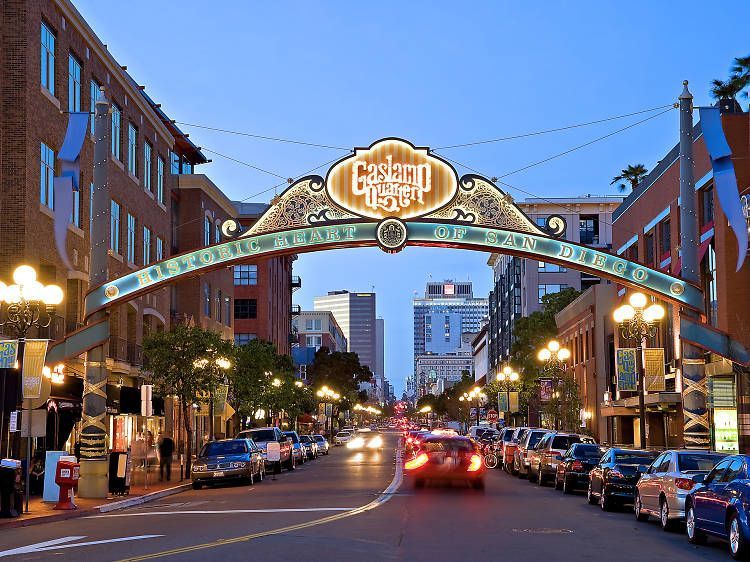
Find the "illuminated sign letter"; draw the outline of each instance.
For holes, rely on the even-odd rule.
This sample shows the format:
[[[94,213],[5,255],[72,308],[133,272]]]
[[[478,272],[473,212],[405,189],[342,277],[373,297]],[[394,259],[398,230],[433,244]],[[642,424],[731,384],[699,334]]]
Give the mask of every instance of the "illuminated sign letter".
[[[523,239],[523,248],[526,248],[531,250],[535,250],[536,244],[536,240],[528,236],[524,236]]]
[[[223,245],[218,247],[219,254],[219,258],[223,260],[232,258],[231,257],[231,253],[230,255],[229,248],[225,245]]]
[[[200,262],[206,265],[210,264],[214,261],[214,257],[213,253],[209,250],[205,250],[199,254],[199,258]]]
[[[286,247],[288,244],[286,237],[283,235],[279,235],[275,237],[274,242],[274,246],[275,248]]]
[[[436,238],[440,239],[444,239],[448,238],[450,233],[449,232],[448,228],[444,226],[439,226],[435,229],[434,233]]]
[[[565,258],[570,258],[573,254],[573,248],[570,246],[563,244],[562,243],[561,248],[558,257]]]
[[[142,271],[137,274],[139,285],[140,286],[144,286],[150,284],[152,281],[148,273],[148,271]]]
[[[644,281],[647,277],[648,275],[646,270],[642,268],[638,268],[634,270],[633,274],[633,278],[637,281]]]
[[[171,260],[166,263],[167,270],[169,275],[175,275],[179,273],[180,269],[179,263],[173,260]]]
[[[612,267],[614,273],[621,274],[625,271],[626,265],[626,263],[621,261],[616,261]]]
[[[464,227],[457,227],[454,229],[454,233],[453,237],[455,240],[459,240],[463,239],[467,232],[467,229]]]
[[[490,244],[494,244],[497,243],[497,234],[494,232],[487,232],[486,235],[485,239],[486,243]]]
[[[190,255],[182,258],[182,262],[186,267],[186,269],[190,269],[195,268],[195,257],[194,255]]]
[[[293,243],[296,244],[303,244],[306,242],[305,233],[303,232],[295,232],[293,236]]]
[[[508,235],[502,245],[510,247],[515,247],[515,243],[514,238],[512,234],[508,234]]]
[[[592,266],[599,268],[604,268],[606,264],[606,258],[605,256],[600,254],[596,254],[594,257]]]

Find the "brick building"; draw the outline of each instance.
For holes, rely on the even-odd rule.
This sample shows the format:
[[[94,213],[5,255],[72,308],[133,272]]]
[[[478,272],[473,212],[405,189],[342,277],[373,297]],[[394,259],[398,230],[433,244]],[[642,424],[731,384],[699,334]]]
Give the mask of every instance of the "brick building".
[[[293,330],[299,346],[312,348],[316,351],[325,346],[332,352],[346,352],[348,348],[347,340],[341,328],[337,322],[332,312],[328,311],[303,311],[293,319]]]
[[[694,159],[695,193],[700,240],[699,256],[701,283],[705,297],[705,321],[750,348],[750,266],[747,261],[740,271],[736,273],[737,242],[718,203],[713,184],[713,174],[699,123],[694,128]],[[679,146],[674,146],[613,214],[613,245],[618,254],[677,275],[680,271],[679,162]],[[745,403],[750,390],[747,371],[739,365],[713,354],[706,354],[712,447],[722,450],[750,450],[750,426],[737,422],[750,415],[750,406]],[[723,127],[731,149],[740,195],[747,195],[750,191],[750,115],[740,112],[722,114]],[[650,345],[665,348],[667,364],[667,386],[679,393],[682,388],[679,366],[679,322],[677,309],[668,304],[668,312],[657,337]],[[635,409],[631,407],[628,416],[635,415]],[[729,109],[739,109],[734,104]]]

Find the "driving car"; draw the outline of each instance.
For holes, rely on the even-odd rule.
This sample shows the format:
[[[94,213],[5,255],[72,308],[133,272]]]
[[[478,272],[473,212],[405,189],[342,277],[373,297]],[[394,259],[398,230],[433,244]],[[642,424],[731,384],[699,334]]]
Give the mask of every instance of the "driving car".
[[[598,503],[603,511],[609,511],[616,505],[629,504],[634,501],[635,486],[640,476],[656,458],[660,453],[656,451],[616,448],[610,448],[602,457],[595,467],[591,470],[587,492],[587,499],[590,504]]]
[[[345,446],[349,449],[358,450],[362,449],[381,450],[384,448],[384,441],[382,435],[376,432],[360,432],[349,441]]]
[[[658,517],[661,525],[665,531],[674,529],[684,517],[685,498],[695,485],[693,477],[698,474],[706,475],[725,455],[700,451],[680,450],[669,450],[661,454],[641,477],[636,486],[634,509],[637,520],[646,522],[650,516]]]
[[[328,455],[330,451],[330,445],[328,441],[324,436],[319,434],[316,434],[312,436],[316,442],[318,446],[318,451],[324,455]]]
[[[408,455],[412,455],[418,448],[422,438],[429,433],[427,432],[417,430],[413,430],[406,433],[404,441],[405,447],[405,453]]]
[[[745,559],[749,556],[750,527],[748,520],[748,507],[750,503],[750,482],[748,478],[748,464],[750,457],[743,455],[732,455],[721,460],[705,477],[700,474],[693,477],[697,486],[689,493],[685,503],[687,536],[690,543],[697,544],[705,543],[708,535],[728,541],[731,556],[736,559]]]
[[[292,453],[292,445],[290,440],[276,427],[264,427],[245,430],[238,432],[237,438],[247,438],[253,441],[261,451],[266,467],[273,469],[275,473],[280,472],[282,467],[288,470],[295,470],[296,462],[294,455]],[[267,447],[269,442],[274,442],[279,444],[280,452],[280,460],[271,462],[267,458]]]
[[[317,458],[318,454],[318,448],[317,444],[313,438],[309,435],[303,435],[305,434],[299,436],[301,446],[304,448],[305,455],[308,460],[313,460]]]
[[[346,430],[342,430],[337,433],[334,438],[334,445],[337,446],[344,445],[352,438],[353,434],[351,431]]]
[[[305,448],[300,441],[299,436],[296,431],[286,431],[282,433],[287,437],[291,439],[292,443],[292,452],[295,459],[298,463],[303,464],[306,462],[307,456],[307,452]]]
[[[555,489],[561,489],[566,494],[570,494],[574,492],[576,488],[587,488],[589,480],[590,471],[594,468],[606,450],[597,444],[585,443],[574,443],[565,453],[558,464],[555,479]]]
[[[530,428],[519,443],[514,453],[514,468],[516,473],[519,478],[524,478],[528,475],[529,463],[529,451],[535,447],[548,430],[544,429],[534,429]]]
[[[210,442],[204,445],[192,466],[191,473],[192,485],[193,489],[199,489],[206,484],[227,481],[247,481],[252,486],[256,480],[262,481],[265,473],[264,462],[260,448],[252,441],[244,438],[238,439],[227,439]]]
[[[413,478],[414,488],[421,488],[429,481],[441,480],[446,481],[465,481],[476,489],[483,489],[485,468],[478,445],[471,438],[460,436],[439,435],[427,434],[422,440],[414,457],[405,462],[404,467],[406,474]]]

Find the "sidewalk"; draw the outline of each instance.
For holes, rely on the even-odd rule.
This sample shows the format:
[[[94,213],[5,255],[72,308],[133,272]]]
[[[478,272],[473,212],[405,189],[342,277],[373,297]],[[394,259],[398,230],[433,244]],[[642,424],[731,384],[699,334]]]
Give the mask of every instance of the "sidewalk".
[[[25,513],[17,518],[0,518],[0,530],[58,521],[122,509],[151,501],[188,490],[191,486],[190,479],[179,480],[179,465],[176,472],[172,472],[172,481],[159,481],[158,469],[149,471],[147,486],[144,472],[140,469],[135,470],[131,484],[129,495],[94,499],[76,497],[74,501],[78,509],[69,511],[53,509],[56,502],[43,502],[40,496],[31,496],[29,503],[29,513]]]

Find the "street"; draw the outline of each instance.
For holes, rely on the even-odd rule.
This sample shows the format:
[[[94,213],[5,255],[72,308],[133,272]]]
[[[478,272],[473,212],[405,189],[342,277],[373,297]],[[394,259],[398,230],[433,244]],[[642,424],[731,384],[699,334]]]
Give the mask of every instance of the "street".
[[[339,446],[330,455],[252,486],[230,486],[191,491],[136,508],[96,516],[4,531],[0,556],[21,560],[146,560],[237,560],[252,559],[303,560],[453,560],[486,557],[493,559],[561,559],[622,561],[651,559],[726,560],[726,546],[714,540],[704,547],[689,546],[683,533],[664,533],[656,523],[637,523],[630,510],[604,514],[597,506],[588,506],[583,495],[569,496],[516,479],[498,470],[488,471],[484,493],[458,485],[414,490],[407,477],[397,489],[401,472],[394,463],[396,435],[390,434],[384,452],[353,452]],[[392,483],[394,493],[382,494]]]

